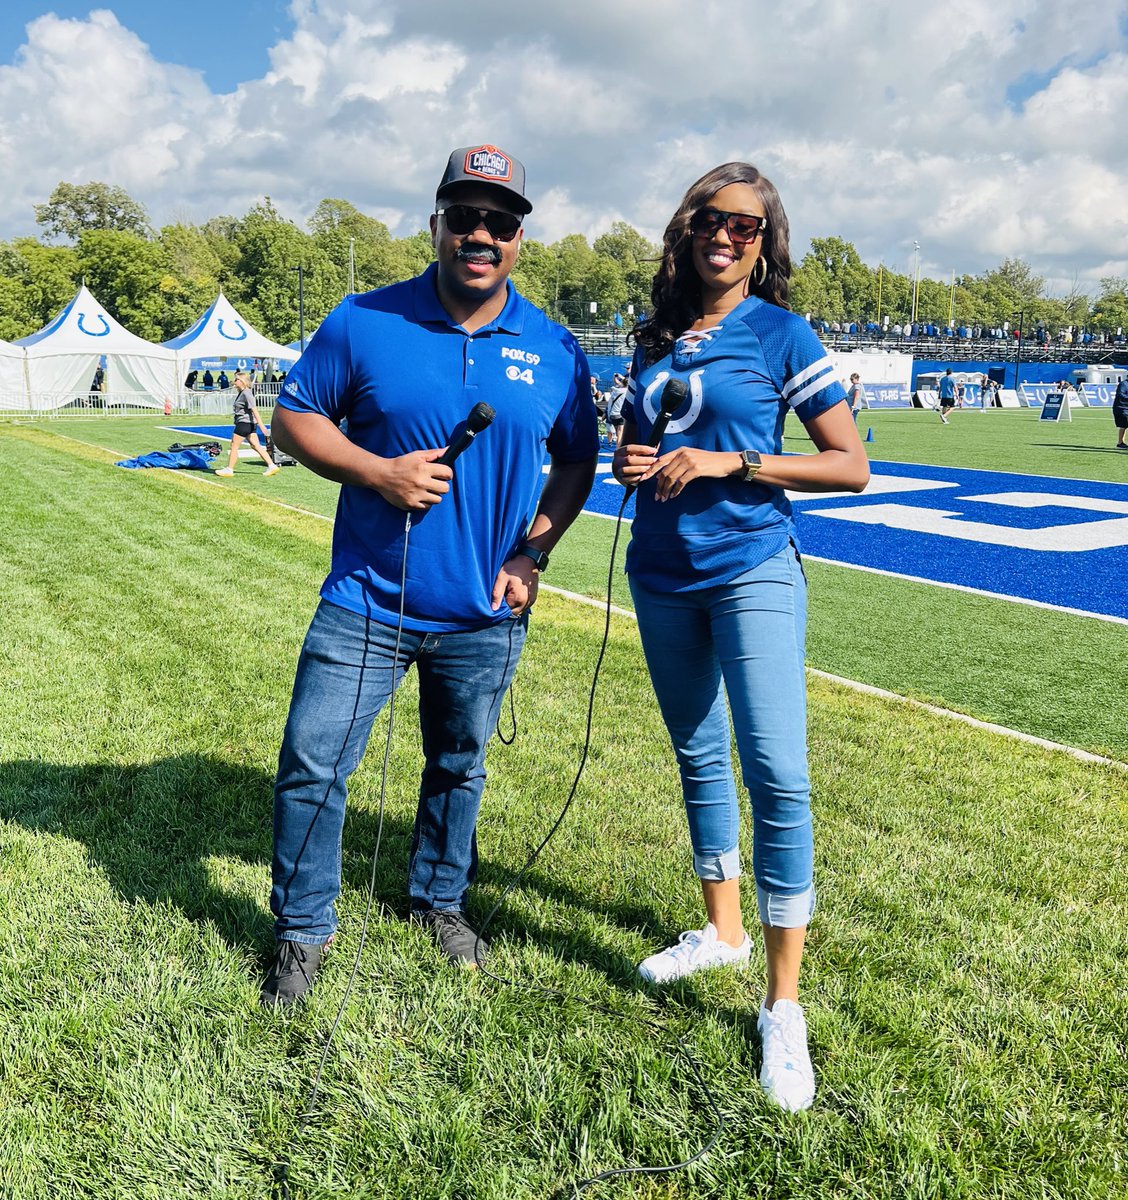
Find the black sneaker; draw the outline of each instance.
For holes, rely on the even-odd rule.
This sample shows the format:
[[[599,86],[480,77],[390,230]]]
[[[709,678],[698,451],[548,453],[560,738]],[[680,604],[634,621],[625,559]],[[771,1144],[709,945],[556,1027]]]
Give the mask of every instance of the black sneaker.
[[[312,986],[324,951],[325,945],[300,943],[290,940],[279,940],[277,944],[276,955],[269,968],[261,987],[260,1004],[269,1008],[290,1006],[300,999]]]
[[[485,961],[489,944],[472,928],[463,912],[457,909],[445,910],[432,910],[412,913],[412,920],[422,925],[430,931],[439,947],[449,961],[474,970]]]

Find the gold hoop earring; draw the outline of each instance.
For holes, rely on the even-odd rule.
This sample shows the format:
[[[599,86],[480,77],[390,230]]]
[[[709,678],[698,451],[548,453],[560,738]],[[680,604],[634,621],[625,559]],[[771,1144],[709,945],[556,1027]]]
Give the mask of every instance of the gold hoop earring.
[[[761,255],[757,260],[750,277],[753,283],[757,286],[762,286],[766,281],[768,273],[768,265],[765,256]],[[756,273],[761,267],[763,268],[758,279]]]

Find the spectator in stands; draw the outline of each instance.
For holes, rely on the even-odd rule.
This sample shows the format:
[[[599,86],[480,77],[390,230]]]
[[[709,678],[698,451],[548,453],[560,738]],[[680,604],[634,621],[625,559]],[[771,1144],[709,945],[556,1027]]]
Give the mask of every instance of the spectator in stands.
[[[736,162],[717,167],[691,186],[665,230],[661,262],[653,284],[654,315],[634,332],[638,346],[631,369],[623,433],[612,464],[617,481],[636,488],[637,510],[626,565],[650,675],[677,756],[707,923],[639,964],[642,977],[660,984],[712,967],[743,967],[752,952],[740,905],[737,794],[732,774],[728,708],[732,711],[743,779],[752,800],[756,889],[768,970],[767,995],[757,1022],[763,1041],[762,1086],[775,1103],[788,1110],[808,1108],[816,1093],[798,987],[803,944],[814,901],[803,663],[805,584],[794,544],[797,535],[785,489],[861,491],[868,479],[868,463],[829,356],[802,318],[788,310],[790,261],[787,218],[774,186],[749,164]],[[676,412],[659,450],[648,445],[657,395],[667,375],[700,384],[708,404],[688,398]],[[783,455],[782,416],[792,408],[816,444],[814,455]]]
[[[266,464],[265,477],[273,476],[280,468],[273,461],[265,445],[270,439],[255,402],[250,378],[247,372],[241,371],[235,374],[236,393],[233,404],[234,428],[227,465],[215,471],[216,476],[229,477],[234,476],[234,470],[238,457],[238,451],[244,440],[248,441],[252,448]],[[259,442],[255,432],[255,425],[262,432],[263,443]]]
[[[1128,429],[1128,375],[1124,375],[1118,382],[1114,396],[1112,408],[1114,423],[1117,430],[1117,450],[1128,450],[1128,445],[1125,440]]]
[[[939,410],[940,418],[943,424],[949,424],[948,415],[956,401],[956,383],[951,368],[948,368],[939,381]]]

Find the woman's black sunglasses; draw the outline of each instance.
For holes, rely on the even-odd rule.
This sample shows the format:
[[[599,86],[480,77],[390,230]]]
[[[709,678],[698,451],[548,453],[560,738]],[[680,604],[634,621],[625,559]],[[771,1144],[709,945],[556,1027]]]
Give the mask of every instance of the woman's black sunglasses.
[[[731,241],[735,243],[745,243],[753,240],[766,229],[767,221],[766,217],[748,214],[727,212],[709,207],[696,210],[690,221],[690,230],[695,236],[712,237],[721,227],[725,228]]]
[[[496,210],[482,209],[463,204],[456,204],[436,210],[438,215],[442,215],[450,232],[458,236],[469,234],[484,224],[491,237],[499,241],[508,242],[514,238],[521,226],[521,218],[513,214]]]

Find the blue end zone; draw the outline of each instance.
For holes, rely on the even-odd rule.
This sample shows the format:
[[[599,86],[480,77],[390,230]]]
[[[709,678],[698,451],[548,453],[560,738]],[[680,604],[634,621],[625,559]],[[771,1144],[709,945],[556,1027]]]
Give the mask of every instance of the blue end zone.
[[[1128,486],[1045,477],[873,461],[871,487],[861,495],[792,495],[803,552],[811,557],[1128,621]],[[622,488],[609,477],[610,453],[605,452],[585,511],[614,517],[622,500]],[[627,503],[626,517],[634,517],[634,498]]]

